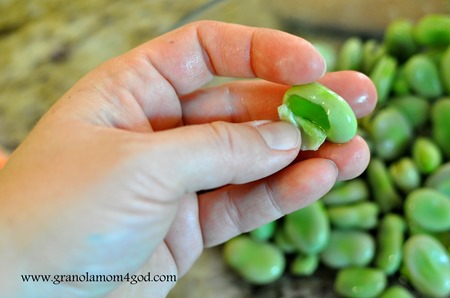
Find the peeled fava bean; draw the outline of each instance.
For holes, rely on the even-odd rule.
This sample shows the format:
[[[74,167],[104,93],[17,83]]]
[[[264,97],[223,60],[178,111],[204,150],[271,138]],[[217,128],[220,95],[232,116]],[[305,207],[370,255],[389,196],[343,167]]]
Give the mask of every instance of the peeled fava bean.
[[[308,255],[298,254],[295,258],[291,264],[291,272],[293,275],[300,276],[309,276],[313,274],[315,272],[319,265],[319,259],[318,255],[314,254]]]
[[[432,125],[431,124],[433,138],[437,143],[448,159],[450,156],[450,98],[446,97],[435,102],[432,107],[431,111],[431,115]]]
[[[405,65],[405,72],[410,88],[419,95],[429,98],[434,98],[438,97],[442,95],[442,86],[440,81],[439,72],[438,68],[429,57],[423,54],[416,54],[407,61]]]
[[[390,23],[386,30],[384,38],[384,43],[386,46],[388,53],[396,57],[401,61],[405,60],[412,55],[419,49],[413,35],[413,30],[414,26],[412,22],[408,20],[404,19],[400,19]]]
[[[390,164],[389,169],[389,173],[395,185],[401,190],[406,193],[407,193],[419,187],[421,183],[421,176],[419,171],[416,165],[412,159],[408,157],[404,157],[399,160]]]
[[[399,215],[393,214],[387,214],[381,219],[377,237],[377,251],[375,259],[376,267],[382,270],[387,275],[392,275],[399,269],[401,264],[403,253],[402,249],[404,240],[404,234],[406,229],[406,225],[403,219]]]
[[[316,201],[310,205],[285,216],[284,229],[287,237],[299,251],[305,254],[313,254],[321,252],[326,246],[328,244],[330,231],[330,223],[324,207],[320,201]]]
[[[392,286],[385,290],[379,297],[380,298],[414,298],[414,296],[405,288],[401,286],[395,285],[397,286]]]
[[[439,232],[450,231],[450,198],[435,190],[427,188],[423,188],[415,190],[408,195],[405,201],[404,207],[404,211],[408,220],[413,224],[417,225],[427,231],[434,232]]]
[[[258,242],[245,235],[241,235],[228,241],[224,247],[224,257],[227,264],[248,281],[255,284],[265,284],[270,283],[278,279],[283,274],[285,267],[285,258],[283,252],[275,245],[265,242]]]
[[[364,200],[367,200],[369,196],[369,192],[367,184],[362,178],[357,178],[352,180],[344,182],[340,185],[334,187],[326,194],[322,197],[321,201],[326,205],[330,206],[335,205],[339,205],[352,203]]]
[[[270,239],[274,234],[276,229],[276,221],[272,221],[253,230],[249,233],[251,237],[255,240],[260,241],[266,241]]]
[[[431,188],[436,190],[444,194],[448,197],[450,198],[450,162],[445,163],[447,164],[442,165],[439,169],[429,176],[425,182],[425,187]]]
[[[430,46],[443,46],[450,45],[450,16],[442,14],[430,14],[421,18],[416,25],[414,29],[414,34],[416,41],[420,44]]]
[[[341,48],[337,60],[337,70],[360,70],[362,66],[363,56],[363,44],[360,38],[352,37],[345,41]]]
[[[449,297],[450,293],[450,259],[448,253],[441,243],[431,236],[423,234],[419,234],[410,237],[404,244],[404,258],[402,271],[414,287],[417,290],[428,297],[433,297],[440,298]]]
[[[398,64],[396,59],[389,55],[385,55],[379,59],[373,68],[369,75],[375,86],[377,91],[378,97],[378,105],[385,103],[391,90],[393,86],[394,81],[396,77],[397,68]]]
[[[322,143],[327,139],[331,142],[338,143],[344,143],[349,141],[355,136],[357,129],[357,120],[349,104],[339,95],[319,83],[314,82],[309,84],[294,86],[288,89],[285,94],[283,99],[283,103],[278,109],[280,119],[292,123],[300,129],[302,134],[302,150],[317,150]]]
[[[386,287],[387,281],[385,274],[381,270],[374,268],[345,268],[338,272],[335,282],[335,288],[336,292],[344,297],[355,298],[374,298],[380,295]]]
[[[414,161],[418,168],[421,173],[428,174],[436,170],[441,164],[443,159],[442,154],[438,146],[431,139],[423,137],[419,137],[414,141],[412,153]]]
[[[377,204],[373,202],[367,201],[348,205],[343,205],[331,207],[328,208],[328,214],[332,225],[338,228],[345,229],[353,228],[356,229],[362,229],[367,230],[376,227],[378,220],[379,208]]]
[[[332,230],[329,243],[324,251],[322,252],[321,257],[322,262],[327,266],[334,269],[356,266],[360,267],[368,265],[373,259],[375,252],[375,242],[372,236],[366,232],[355,230]]]

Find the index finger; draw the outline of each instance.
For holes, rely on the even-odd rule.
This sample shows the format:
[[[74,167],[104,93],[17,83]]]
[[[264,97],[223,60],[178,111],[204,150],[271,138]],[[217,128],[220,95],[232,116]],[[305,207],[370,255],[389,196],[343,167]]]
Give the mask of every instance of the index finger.
[[[270,81],[287,85],[302,84],[317,80],[324,74],[326,67],[323,58],[309,42],[296,36],[281,31],[263,28],[257,28],[211,21],[202,21],[189,24],[159,37],[135,49],[136,53],[142,54],[174,88],[178,95],[190,93],[206,83],[216,75],[221,76],[245,78],[260,78]]]

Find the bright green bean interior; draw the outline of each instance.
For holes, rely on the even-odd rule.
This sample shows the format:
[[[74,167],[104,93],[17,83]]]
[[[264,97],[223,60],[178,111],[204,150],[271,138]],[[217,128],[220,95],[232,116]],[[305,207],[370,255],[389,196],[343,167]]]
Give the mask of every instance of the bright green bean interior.
[[[326,111],[319,105],[314,103],[307,99],[301,97],[297,95],[293,95],[288,98],[286,103],[289,109],[297,116],[307,120],[313,123],[325,132],[327,132],[330,128],[330,123]]]

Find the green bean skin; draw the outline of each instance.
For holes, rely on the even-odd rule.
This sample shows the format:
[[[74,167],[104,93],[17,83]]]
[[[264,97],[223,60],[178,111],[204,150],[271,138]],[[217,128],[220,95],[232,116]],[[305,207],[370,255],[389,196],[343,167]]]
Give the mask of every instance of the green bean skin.
[[[331,268],[337,269],[355,266],[359,267],[366,266],[371,262],[374,257],[375,251],[375,242],[373,238],[369,233],[357,230],[331,230],[329,243],[321,255],[321,259],[322,263]]]
[[[443,152],[447,158],[450,158],[450,103],[450,98],[446,97],[435,102],[432,106],[431,111],[431,122],[432,136]]]
[[[399,61],[404,61],[418,51],[418,47],[414,38],[413,33],[414,24],[410,21],[405,19],[399,19],[390,23],[386,30],[384,38],[384,43],[386,47],[388,53],[399,59]]]
[[[362,66],[363,56],[363,44],[360,38],[353,37],[346,40],[342,46],[337,58],[337,63],[336,70],[360,70]]]
[[[431,139],[423,137],[419,137],[414,141],[413,146],[412,153],[413,159],[418,168],[421,173],[426,174],[432,173],[434,171],[442,164],[443,157],[441,152],[438,146]]]
[[[385,55],[386,51],[385,47],[376,40],[372,39],[371,39],[367,41],[366,41],[363,46],[363,52],[362,71],[367,74],[371,72],[374,66],[379,60],[379,59]]]
[[[352,180],[344,182],[340,185],[331,189],[328,193],[323,196],[321,200],[325,205],[329,206],[346,204],[353,203],[369,199],[369,190],[367,184],[362,178],[357,178]]]
[[[342,205],[328,208],[328,215],[330,219],[331,224],[337,228],[346,229],[354,228],[355,229],[362,229],[367,230],[376,227],[378,220],[379,209],[378,205],[373,202],[366,201],[368,202],[362,202],[349,205]]]
[[[376,88],[378,96],[378,100],[377,104],[381,105],[385,103],[390,92],[393,86],[394,81],[396,76],[397,68],[397,60],[389,55],[387,55],[380,58],[371,71],[369,76],[373,82]]]
[[[430,46],[445,46],[450,44],[450,16],[442,14],[430,14],[421,18],[416,25],[414,29],[414,36],[416,40],[419,44]]]
[[[272,221],[249,232],[250,236],[255,240],[260,241],[266,241],[270,239],[274,234],[276,229],[276,221]]]
[[[278,279],[283,274],[285,267],[285,257],[281,250],[277,247],[269,243],[256,241],[245,235],[241,235],[228,241],[224,247],[224,257],[226,263],[250,283],[259,284],[265,284],[270,283]]]
[[[324,207],[320,201],[316,201],[308,206],[285,216],[284,229],[287,237],[299,251],[305,254],[315,254],[323,251],[328,243],[330,234],[330,223]]]
[[[395,285],[397,286],[392,286],[385,290],[379,297],[380,298],[414,298],[414,296],[405,288],[401,286]]]
[[[382,270],[388,276],[397,272],[400,267],[403,253],[402,248],[404,240],[404,235],[406,228],[406,224],[401,216],[394,214],[387,214],[381,219],[377,237],[377,253],[375,259],[376,267]]]
[[[408,157],[404,157],[393,163],[389,166],[389,173],[395,185],[401,190],[405,193],[408,193],[414,189],[418,188],[421,184],[421,176],[419,171],[416,165],[412,159]]]
[[[398,208],[402,205],[402,201],[400,196],[396,190],[393,183],[392,179],[389,174],[385,164],[381,159],[377,158],[372,158],[367,168],[367,178],[375,200],[379,205],[382,211],[386,213],[394,209]]]
[[[280,119],[290,122],[299,127],[302,133],[302,150],[317,150],[326,138],[330,141],[336,143],[344,143],[349,141],[355,136],[357,129],[357,120],[349,104],[339,95],[319,83],[314,82],[304,85],[294,86],[288,89],[285,94],[283,100],[283,105],[279,107],[279,113]]]
[[[427,178],[424,184],[425,186],[426,187],[434,189],[444,194],[448,197],[450,198],[450,162],[448,162],[442,166],[435,172]]]
[[[418,129],[422,128],[429,119],[430,109],[430,104],[425,98],[417,96],[411,95],[407,95],[403,96],[400,96],[389,99],[389,106],[394,107],[405,117],[411,125],[413,129]]]
[[[295,258],[291,264],[290,270],[291,274],[292,274],[296,276],[311,276],[315,272],[319,265],[319,256],[315,254],[309,255],[298,254]]]
[[[440,72],[443,85],[446,91],[447,95],[450,95],[450,46],[448,46],[444,53],[443,53],[440,64]]]
[[[375,115],[372,121],[372,125],[370,130],[372,138],[375,143],[375,149],[378,156],[386,160],[391,160],[400,156],[404,153],[412,139],[413,132],[412,127],[402,114],[396,109],[392,107],[388,107],[381,110]]]
[[[403,248],[404,252],[403,266],[402,271],[414,287],[417,290],[428,297],[448,297],[450,294],[450,259],[447,251],[438,241],[431,236],[418,234],[410,237],[405,243]]]
[[[382,293],[386,286],[387,282],[386,276],[384,274],[381,270],[374,268],[346,268],[340,270],[337,275],[334,288],[337,293],[342,296],[352,298],[371,298],[378,297]]]
[[[423,188],[415,190],[408,195],[405,201],[404,210],[407,219],[418,225],[427,231],[436,232],[442,232],[450,230],[450,199],[443,194],[435,190],[427,188]]]
[[[438,68],[429,57],[423,54],[416,54],[407,61],[405,65],[405,73],[411,90],[413,90],[417,95],[426,97],[427,98],[435,98],[441,96],[443,91]]]

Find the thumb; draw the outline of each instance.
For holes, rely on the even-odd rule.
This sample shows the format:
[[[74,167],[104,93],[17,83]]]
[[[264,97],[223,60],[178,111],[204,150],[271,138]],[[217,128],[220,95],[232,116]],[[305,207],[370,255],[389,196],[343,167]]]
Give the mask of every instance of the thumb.
[[[299,130],[291,124],[284,122],[255,121],[241,124],[222,122],[215,122],[207,124],[180,127],[175,129],[154,133],[150,141],[150,148],[146,148],[147,158],[146,168],[149,173],[158,173],[158,178],[164,180],[164,186],[177,197],[188,193],[217,187],[232,183],[244,183],[260,179],[276,172],[283,168],[293,161],[298,154],[301,143],[301,138]]]

